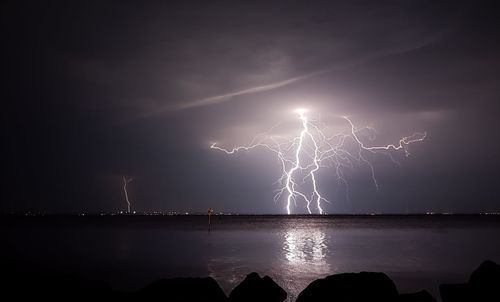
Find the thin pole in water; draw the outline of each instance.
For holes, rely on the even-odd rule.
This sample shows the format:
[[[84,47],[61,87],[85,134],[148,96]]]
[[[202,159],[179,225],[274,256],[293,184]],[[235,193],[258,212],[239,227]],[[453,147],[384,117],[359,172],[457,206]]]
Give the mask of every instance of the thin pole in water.
[[[213,209],[211,208],[209,208],[208,211],[208,230],[210,233],[211,229],[211,214],[213,213]]]

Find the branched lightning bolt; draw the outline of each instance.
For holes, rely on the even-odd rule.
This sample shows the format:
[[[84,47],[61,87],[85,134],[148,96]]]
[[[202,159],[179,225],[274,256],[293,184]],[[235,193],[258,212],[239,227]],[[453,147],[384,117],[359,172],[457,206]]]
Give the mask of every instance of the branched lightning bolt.
[[[349,124],[349,131],[340,133],[328,138],[321,129],[319,123],[307,119],[305,109],[298,109],[294,111],[299,115],[302,127],[299,137],[285,138],[269,134],[274,127],[262,134],[256,135],[248,145],[228,149],[222,148],[213,143],[210,147],[230,155],[240,151],[247,151],[257,148],[264,148],[276,154],[282,168],[282,174],[278,181],[281,186],[273,199],[277,201],[286,193],[286,211],[290,215],[292,203],[296,205],[298,200],[303,200],[308,213],[312,213],[311,208],[312,204],[319,214],[323,214],[322,202],[330,202],[320,194],[317,182],[317,172],[323,167],[334,167],[338,181],[346,185],[346,193],[349,189],[347,181],[344,177],[343,168],[352,168],[356,164],[364,164],[369,167],[373,184],[379,190],[379,185],[376,179],[375,170],[367,155],[369,153],[384,153],[397,163],[390,151],[404,150],[405,156],[409,156],[408,145],[425,140],[426,133],[415,133],[410,136],[399,139],[398,143],[381,146],[366,146],[359,137],[359,131],[347,116],[341,117]],[[305,193],[301,186],[310,184],[310,193]]]
[[[127,205],[127,213],[130,213],[131,208],[131,204],[128,195],[127,188],[127,184],[131,182],[133,180],[132,178],[128,178],[128,180],[124,175],[123,177],[123,181],[124,183],[123,188]]]

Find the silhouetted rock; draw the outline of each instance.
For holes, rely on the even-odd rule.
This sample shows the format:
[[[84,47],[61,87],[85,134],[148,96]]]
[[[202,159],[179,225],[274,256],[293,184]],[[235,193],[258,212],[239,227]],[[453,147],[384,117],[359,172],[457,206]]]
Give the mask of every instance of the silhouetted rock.
[[[496,301],[500,301],[500,266],[492,261],[485,261],[472,273],[469,279],[469,283],[475,292],[487,294],[488,296],[497,297]]]
[[[246,277],[242,282],[233,289],[229,296],[229,301],[234,302],[256,301],[273,302],[281,302],[285,300],[287,296],[286,292],[268,276],[261,278],[257,273],[253,272]]]
[[[214,279],[210,278],[186,278],[164,279],[153,282],[137,292],[117,291],[112,289],[107,283],[99,281],[87,281],[68,274],[38,274],[18,272],[8,266],[0,274],[0,299],[12,297],[16,300],[81,301],[92,301],[96,300],[128,302],[133,301],[163,301],[182,302],[186,301],[245,302],[249,301],[282,302],[286,299],[287,293],[268,276],[262,278],[256,273],[249,274],[240,284],[235,287],[228,298]],[[407,302],[437,302],[427,291],[398,295],[396,287],[391,279],[383,273],[367,272],[332,275],[312,282],[299,295],[296,302],[347,301],[351,302],[362,301]],[[442,302],[459,302],[466,301],[489,302],[500,302],[500,265],[490,261],[485,261],[472,273],[467,283],[457,284],[441,284],[440,291]]]
[[[425,290],[423,290],[418,292],[414,293],[401,294],[398,298],[397,302],[437,302],[437,301],[430,293]]]
[[[315,280],[304,289],[299,295],[296,302],[309,302],[334,301],[338,302],[347,301],[351,302],[362,301],[396,301],[398,297],[398,293],[395,285],[391,279],[383,273],[368,272],[350,273],[332,275],[322,279]]]
[[[136,296],[140,301],[144,300],[151,301],[169,301],[174,302],[195,301],[227,301],[227,297],[218,284],[214,279],[209,277],[210,278],[185,278],[163,279],[154,282],[148,285],[137,293]]]
[[[443,302],[479,301],[500,301],[500,265],[497,264],[491,261],[485,261],[472,273],[468,283],[458,284],[442,284],[440,287],[440,291]]]
[[[469,279],[469,285],[475,300],[478,301],[500,301],[500,265],[497,264],[491,261],[485,261],[472,273]]]
[[[471,299],[471,292],[469,286],[470,285],[466,283],[461,284],[443,284],[439,286],[442,302],[450,302],[475,301]]]

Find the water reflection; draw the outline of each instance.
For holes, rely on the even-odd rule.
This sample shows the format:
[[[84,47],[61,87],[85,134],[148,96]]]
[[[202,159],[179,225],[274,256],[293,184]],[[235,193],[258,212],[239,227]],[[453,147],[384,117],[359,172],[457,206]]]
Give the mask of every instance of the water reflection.
[[[235,257],[216,257],[208,260],[207,267],[208,272],[209,276],[217,280],[224,291],[229,294],[232,289],[249,273],[248,269],[242,266],[242,259]]]
[[[326,234],[322,229],[308,229],[298,229],[290,228],[285,231],[284,236],[283,249],[285,258],[292,271],[307,271],[313,273],[320,274],[328,272],[330,268],[327,258],[328,248]]]

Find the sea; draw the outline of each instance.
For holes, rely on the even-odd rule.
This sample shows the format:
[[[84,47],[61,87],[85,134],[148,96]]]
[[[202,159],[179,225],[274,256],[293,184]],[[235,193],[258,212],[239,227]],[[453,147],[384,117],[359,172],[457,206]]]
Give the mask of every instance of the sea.
[[[69,216],[7,216],[0,218],[0,233],[1,237],[0,262],[2,267],[9,267],[26,274],[71,274],[85,279],[106,281],[115,289],[127,291],[138,290],[156,279],[179,277],[213,277],[227,294],[251,272],[269,276],[288,293],[288,301],[294,301],[299,293],[312,281],[332,274],[367,271],[384,272],[393,280],[401,293],[413,292],[425,289],[439,299],[439,285],[443,283],[459,283],[467,281],[472,271],[487,259],[500,263],[500,215],[331,215],[212,215],[210,232],[208,228],[208,217],[201,215],[156,216],[140,215]]]

